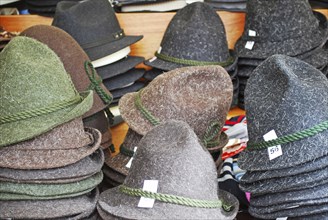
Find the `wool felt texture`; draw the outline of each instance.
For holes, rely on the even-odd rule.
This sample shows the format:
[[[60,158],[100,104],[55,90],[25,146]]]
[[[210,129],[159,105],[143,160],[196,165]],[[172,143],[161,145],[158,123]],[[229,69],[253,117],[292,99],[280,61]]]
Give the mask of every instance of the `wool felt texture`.
[[[118,183],[119,183],[119,185],[123,183],[125,179],[126,176],[119,173],[115,171],[109,167],[105,164],[102,169],[103,172],[106,178],[110,179]]]
[[[242,65],[238,66],[238,77],[245,78],[243,79],[248,78],[249,78],[254,70],[255,70],[256,67],[254,66],[249,66]],[[242,81],[243,83],[243,80],[239,80]]]
[[[106,212],[119,217],[130,219],[198,219],[202,218],[225,219],[232,219],[236,216],[239,205],[238,200],[231,194],[218,189],[216,167],[210,154],[199,141],[197,136],[189,125],[183,121],[169,120],[155,127],[144,136],[139,143],[137,151],[128,175],[124,182],[124,186],[141,189],[145,179],[159,180],[157,193],[162,193],[196,199],[207,200],[215,200],[220,199],[226,204],[233,205],[233,209],[229,212],[225,212],[223,208],[199,208],[167,203],[156,200],[153,208],[149,209],[138,208],[137,205],[140,199],[138,196],[132,196],[122,193],[117,187],[101,193],[98,205],[98,209],[100,208]]]
[[[88,0],[80,2],[68,2],[64,1],[57,4],[56,12],[52,24],[66,31],[78,42],[88,55],[92,61],[93,61],[111,54],[132,44],[142,39],[143,36],[126,36],[120,26],[114,11],[110,3],[106,0]]]
[[[159,75],[165,72],[166,71],[156,68],[151,68],[151,69],[146,71],[143,77],[145,79],[149,81],[151,81],[157,77]]]
[[[61,0],[41,0],[43,1],[37,0],[25,0],[25,1],[27,4],[41,7],[48,6],[56,6],[58,2],[63,1]],[[69,1],[79,1],[77,0],[66,0]]]
[[[61,126],[56,128],[49,132],[28,141],[21,142],[18,144],[9,146],[1,149],[0,152],[0,167],[25,170],[30,169],[46,169],[62,167],[75,163],[95,152],[100,146],[101,134],[98,130],[90,128],[85,128],[84,131],[83,136],[70,136],[70,130],[64,129],[75,124],[69,124],[66,126]]]
[[[317,12],[312,12],[311,6],[307,0],[285,1],[282,0],[274,1],[249,0],[251,1],[247,1],[246,20],[243,34],[236,43],[235,50],[239,57],[264,59],[275,54],[284,54],[290,56],[295,56],[303,53],[321,45],[327,38],[327,20],[325,16]],[[247,41],[251,41],[255,42],[253,47],[251,50],[246,48],[245,47]],[[256,36],[249,36],[249,30],[256,31]]]
[[[272,130],[280,137],[310,128],[327,120],[328,116],[327,112],[321,110],[323,106],[328,106],[328,80],[321,72],[308,64],[300,60],[282,55],[273,55],[256,68],[249,79],[245,92],[245,99],[247,114],[249,139],[248,144],[255,143],[263,141],[263,135]],[[257,150],[248,150],[241,152],[238,163],[241,168],[248,171],[267,170],[281,169],[295,166],[312,161],[328,154],[328,149],[325,147],[328,143],[328,130],[324,130],[314,136],[280,145],[284,154],[272,160],[269,160],[267,149]],[[264,98],[263,94],[267,94]],[[291,120],[296,118],[299,120]]]
[[[110,156],[109,151],[107,154],[105,151],[105,164],[115,171],[125,176],[128,174],[129,170],[130,169],[126,167],[126,163],[127,164],[131,158],[131,157],[125,154],[122,151],[118,154],[114,156]],[[131,151],[135,150],[134,149],[138,144],[143,136],[141,135],[129,128],[126,135],[124,140],[121,146]]]
[[[0,93],[1,105],[0,112],[1,118],[8,117],[13,119],[6,121],[0,121],[0,147],[1,147],[27,140],[42,134],[50,130],[59,125],[69,121],[82,115],[92,107],[93,97],[92,91],[78,93],[58,56],[46,45],[28,37],[17,36],[10,41],[0,53],[0,70],[2,82],[0,88]],[[22,115],[25,111],[33,113],[27,116],[23,114],[23,118],[17,116]],[[39,111],[49,108],[49,111],[41,112]],[[60,108],[55,108],[52,106],[60,106]]]
[[[100,67],[97,67],[96,70],[103,80],[117,76],[126,72],[131,69],[132,69],[137,65],[143,62],[144,60],[144,58],[143,57],[133,56],[128,56],[118,61],[111,64]]]
[[[144,75],[145,71],[144,69],[138,68],[134,68],[130,70],[129,70],[123,74],[104,80],[103,82],[107,89],[111,91],[111,90],[123,88],[129,86],[139,79]]]
[[[50,184],[22,183],[0,182],[0,190],[1,194],[0,199],[3,200],[24,200],[28,199],[37,200],[45,200],[55,198],[65,198],[72,197],[76,195],[81,192],[90,191],[96,187],[103,179],[103,174],[101,171],[86,179],[76,182],[71,183],[55,184]]]
[[[258,171],[250,172],[246,172],[243,176],[241,180],[241,182],[246,183],[251,183],[262,180],[269,180],[272,178],[285,177],[302,174],[303,173],[312,172],[316,172],[317,170],[326,169],[328,166],[328,156],[324,156],[309,162],[295,166],[295,167],[288,168],[276,170]]]
[[[97,188],[88,193],[80,196],[69,198],[58,199],[48,200],[33,200],[21,201],[17,200],[11,201],[6,201],[0,200],[0,218],[25,219],[51,219],[69,217],[74,220],[81,219],[81,217],[86,216],[93,210],[95,209],[99,196],[99,192]]]
[[[76,88],[80,92],[92,89],[93,91],[93,100],[94,100],[92,108],[88,112],[83,115],[83,118],[87,117],[96,113],[102,110],[107,107],[110,103],[112,96],[110,93],[101,82],[96,82],[103,92],[98,93],[95,89],[92,82],[90,81],[90,77],[92,73],[90,68],[85,69],[85,62],[90,60],[88,56],[74,38],[66,32],[59,28],[53,26],[45,25],[37,25],[29,28],[23,31],[20,35],[30,37],[35,39],[45,44],[54,51],[63,63],[65,70],[69,73]],[[93,77],[97,80],[100,79],[99,75],[95,72]],[[105,94],[108,98],[108,100],[100,98]],[[88,76],[87,70],[90,74]]]
[[[25,170],[5,168],[0,168],[0,181],[14,182],[25,183],[62,183],[75,182],[87,178],[92,175],[100,171],[104,163],[104,155],[103,150],[99,149],[88,156],[73,164],[68,165],[64,167],[52,169],[30,170]]]
[[[140,98],[145,108],[161,122],[171,119],[181,120],[187,122],[194,130],[200,139],[204,138],[207,128],[214,122],[218,122],[218,128],[222,128],[232,101],[232,94],[233,88],[231,80],[225,69],[220,66],[208,66],[194,67],[190,66],[176,69],[162,74],[149,83],[140,93]],[[142,114],[135,104],[135,100],[137,93],[130,93],[125,95],[120,99],[119,104],[120,113],[131,129],[144,136],[153,126]],[[219,131],[217,135],[219,138],[219,145],[216,147],[208,148],[210,152],[214,152],[218,151],[227,143],[228,139],[224,132]]]
[[[112,135],[110,129],[109,121],[106,115],[105,111],[99,111],[99,112],[87,118],[84,118],[83,121],[84,126],[94,128],[100,131],[102,135],[101,142],[101,147],[104,149],[108,148],[112,143]]]
[[[229,52],[225,29],[222,21],[220,17],[213,8],[206,4],[201,2],[195,2],[188,5],[178,11],[171,20],[165,32],[158,51],[157,53],[184,60],[191,60],[199,62],[220,62],[225,68],[228,71],[234,70],[238,60],[236,55],[231,49]],[[176,61],[168,61],[156,55],[157,59],[150,59],[145,62],[146,65],[167,71],[186,66],[190,66],[192,64],[182,64]]]
[[[52,6],[37,6],[29,4],[26,1],[26,7],[30,13],[31,10],[32,13],[30,14],[36,14],[40,13],[40,14],[44,13],[50,15],[48,16],[53,15],[54,15],[56,9],[56,5]]]
[[[323,212],[325,213],[321,213],[312,215],[307,215],[295,217],[291,217],[288,219],[293,220],[300,220],[304,219],[311,220],[327,220],[328,218],[328,212]]]
[[[120,89],[111,90],[112,96],[113,94],[114,99],[120,98],[124,95],[128,93],[135,92],[136,92],[145,87],[146,85],[145,83],[141,81],[138,81],[134,83],[130,86],[125,87]]]
[[[214,8],[214,9],[219,10],[225,11],[238,12],[245,12],[246,10],[246,1],[234,2],[227,1],[221,2],[216,1],[212,0],[205,0],[206,3]]]

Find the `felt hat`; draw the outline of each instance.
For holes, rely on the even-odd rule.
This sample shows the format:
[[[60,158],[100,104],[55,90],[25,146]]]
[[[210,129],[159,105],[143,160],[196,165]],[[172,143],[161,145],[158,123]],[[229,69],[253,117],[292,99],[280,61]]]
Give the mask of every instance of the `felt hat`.
[[[90,59],[77,42],[67,33],[59,28],[53,26],[45,25],[37,25],[29,28],[23,31],[20,35],[30,37],[35,39],[45,44],[54,51],[63,63],[66,71],[69,73],[76,88],[79,92],[83,92],[87,90],[92,89],[94,102],[92,108],[82,117],[87,117],[96,113],[104,109],[110,104],[112,97],[109,91],[105,87],[102,83],[100,78],[97,73],[92,66]]]
[[[129,70],[123,74],[104,80],[103,82],[107,89],[111,91],[111,90],[123,88],[131,85],[136,81],[140,79],[144,75],[145,71],[144,69],[140,69],[134,68],[130,70]]]
[[[328,212],[324,212],[320,213],[311,215],[307,215],[294,217],[290,217],[287,219],[292,220],[304,220],[302,219],[311,220],[317,220],[328,219]]]
[[[238,162],[241,168],[248,171],[267,170],[281,169],[295,166],[312,161],[328,154],[328,137],[328,130],[319,124],[325,123],[328,119],[328,112],[322,111],[323,107],[328,106],[328,79],[318,70],[306,63],[297,59],[282,55],[274,55],[265,61],[255,69],[249,79],[245,92],[245,101],[246,107],[249,138],[246,150],[240,154]],[[275,146],[281,144],[282,155],[270,161],[268,153],[268,147]],[[265,142],[262,137],[273,129],[278,137],[275,141]],[[287,141],[281,142],[281,140],[290,136]],[[324,129],[316,129],[319,125]],[[301,131],[303,135],[297,136]]]
[[[112,90],[111,91],[114,99],[120,98],[124,95],[128,93],[136,92],[145,87],[147,85],[142,81],[139,81],[135,82],[131,85],[123,88]]]
[[[208,0],[204,0],[204,1],[215,9],[218,10],[236,12],[245,12],[246,10],[246,0]]]
[[[4,168],[0,168],[0,181],[14,182],[27,183],[62,183],[75,182],[89,177],[100,171],[104,163],[104,155],[103,150],[99,149],[90,155],[73,164],[68,165],[60,168],[50,169],[28,170],[16,169]]]
[[[78,42],[88,55],[92,61],[102,58],[128,46],[142,39],[142,36],[129,36],[125,35],[124,31],[120,26],[113,8],[108,0],[87,0],[79,2],[67,2],[65,1],[58,3],[52,25],[61,28],[67,32]]]
[[[166,71],[156,68],[151,68],[151,69],[146,71],[143,77],[145,79],[149,81],[151,81],[159,75],[163,73],[164,72]]]
[[[78,162],[80,160],[96,151],[100,146],[101,134],[98,130],[90,128],[83,128],[82,120],[79,118],[56,127],[56,128],[35,138],[12,145],[0,149],[0,167],[25,170],[30,169],[47,169],[61,167]]]
[[[202,66],[200,67],[185,67],[176,69],[165,73],[157,77],[144,88],[137,93],[130,93],[125,95],[120,99],[119,104],[120,113],[131,129],[142,135],[144,135],[155,125],[170,119],[182,120],[188,123],[194,130],[197,135],[206,145],[210,152],[214,152],[218,151],[227,143],[228,139],[225,133],[221,131],[231,104],[232,96],[232,83],[230,78],[225,69],[220,66]]]
[[[119,184],[117,185],[123,184],[124,181],[126,177],[126,175],[123,175],[110,168],[110,167],[105,164],[104,165],[102,170],[103,172],[105,177],[112,180],[113,181],[117,182]]]
[[[227,71],[231,71],[236,67],[237,59],[233,51],[229,51],[227,42],[225,29],[222,20],[213,8],[205,3],[196,2],[191,4],[190,4],[178,11],[171,20],[164,34],[159,50],[155,53],[155,57],[145,62],[146,65],[167,71],[186,66],[217,65],[223,66]]]
[[[216,166],[207,150],[203,147],[198,138],[190,126],[185,122],[173,120],[169,120],[155,127],[144,136],[138,144],[138,148],[129,173],[123,184],[118,187],[111,189],[101,193],[97,208],[115,216],[127,219],[232,219],[236,216],[239,206],[238,200],[231,194],[218,189]],[[156,199],[153,207],[146,209],[137,207],[140,199],[139,193],[148,193],[142,189],[145,180],[158,180],[158,187]],[[200,204],[193,206],[182,202],[183,199],[192,201],[197,200],[201,200]],[[176,198],[168,202],[162,199],[163,194]],[[136,194],[130,194],[134,190]],[[208,208],[200,208],[208,205]],[[143,197],[150,197],[144,194]],[[208,204],[213,202],[212,206]]]
[[[74,220],[80,219],[89,215],[95,210],[97,202],[99,198],[99,192],[97,188],[96,188],[90,192],[76,197],[48,200],[14,200],[12,201],[0,200],[0,219],[47,219],[68,218]]]
[[[312,49],[322,44],[327,38],[328,29],[326,16],[317,12],[312,12],[311,6],[307,0],[284,1],[284,0],[269,1],[253,0],[247,1],[246,21],[243,34],[236,44],[235,49],[239,57],[256,58],[264,59],[274,54],[283,54],[291,56],[296,56]],[[254,42],[252,49],[247,49],[246,42]]]
[[[46,45],[28,37],[17,36],[11,40],[0,54],[0,70],[2,82],[0,86],[0,98],[1,102],[0,115],[0,147],[13,144],[33,138],[46,132],[63,123],[67,122],[84,114],[91,108],[93,100],[93,95],[92,91],[86,91],[82,93],[78,93],[58,56]]]

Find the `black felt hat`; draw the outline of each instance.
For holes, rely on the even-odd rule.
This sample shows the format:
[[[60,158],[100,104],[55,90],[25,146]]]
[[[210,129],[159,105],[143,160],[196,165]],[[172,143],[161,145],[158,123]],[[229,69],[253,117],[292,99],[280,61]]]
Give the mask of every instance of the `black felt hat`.
[[[107,89],[111,91],[112,90],[119,89],[130,86],[138,80],[144,75],[145,71],[144,69],[138,68],[134,68],[124,73],[114,77],[104,80],[103,83]]]
[[[123,88],[117,89],[111,91],[112,94],[114,99],[116,99],[120,98],[124,95],[128,93],[135,92],[139,91],[141,89],[147,85],[145,83],[141,81],[136,81],[138,82],[135,82],[131,85]]]
[[[61,28],[70,34],[78,42],[88,55],[92,61],[99,59],[126,47],[142,39],[142,36],[126,36],[123,29],[121,28],[119,24],[113,8],[108,0],[87,0],[79,2],[71,2],[63,1],[58,3],[52,25]]]
[[[222,21],[218,14],[208,4],[197,2],[189,5],[178,11],[170,22],[166,30],[162,40],[160,49],[155,53],[155,57],[145,62],[145,64],[156,68],[168,71],[181,67],[186,66],[215,65],[222,65],[228,72],[235,68],[237,61],[236,57],[232,51],[229,52],[225,29]]]
[[[247,3],[247,8],[246,21],[242,37],[238,40],[235,46],[235,49],[239,57],[256,58],[264,59],[274,54],[283,54],[291,56],[295,56],[303,53],[321,45],[327,38],[327,20],[325,16],[317,12],[313,12],[309,3],[308,0],[299,0],[289,1],[279,0],[273,1],[249,0]],[[253,46],[247,47],[246,44],[251,44],[248,42],[254,42]]]
[[[264,170],[272,170],[292,167],[315,160],[328,154],[328,131],[322,123],[327,123],[328,117],[328,111],[323,111],[328,105],[328,81],[326,76],[312,66],[304,62],[297,59],[282,55],[274,55],[266,60],[254,70],[252,74],[248,80],[245,92],[245,99],[249,139],[246,150],[241,153],[238,162],[241,168],[249,171]],[[268,153],[268,147],[281,144],[282,155],[270,161]],[[274,130],[278,138],[274,143],[264,141],[263,136],[272,130]],[[285,138],[285,142],[281,142],[281,138]],[[299,136],[299,132],[303,132],[303,135]],[[318,129],[318,124],[323,129]],[[305,130],[310,128],[312,132]],[[289,139],[287,135],[292,135]]]

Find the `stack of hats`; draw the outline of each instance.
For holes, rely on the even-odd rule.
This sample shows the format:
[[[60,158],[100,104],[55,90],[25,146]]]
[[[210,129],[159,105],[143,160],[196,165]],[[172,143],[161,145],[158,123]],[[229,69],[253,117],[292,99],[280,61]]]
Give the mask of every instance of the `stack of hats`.
[[[32,14],[37,14],[39,15],[53,17],[55,13],[56,7],[56,6],[60,1],[64,1],[62,0],[24,0],[25,3],[29,13]],[[67,1],[76,1],[74,2],[81,1],[82,0],[64,0]]]
[[[328,132],[327,128],[328,112],[328,81],[326,76],[312,66],[300,60],[283,55],[274,55],[259,65],[249,79],[245,92],[249,138],[248,147],[241,154],[238,161],[240,168],[247,171],[241,179],[240,186],[243,191],[251,193],[249,213],[255,217],[267,219],[274,219],[282,217],[293,217],[301,219],[312,219],[312,215],[325,215],[327,219],[328,205]]]
[[[112,145],[111,133],[109,127],[109,120],[107,119],[105,111],[108,107],[112,100],[112,96],[103,84],[101,79],[94,69],[88,56],[76,41],[67,33],[59,28],[47,25],[36,25],[24,30],[21,34],[21,36],[25,36],[33,38],[45,44],[56,53],[63,63],[66,71],[70,74],[75,87],[80,92],[88,90],[94,90],[93,95],[93,105],[91,109],[82,116],[86,127],[94,127],[102,133],[102,138],[101,145],[103,148],[107,148]]]
[[[145,88],[138,92],[126,94],[119,102],[119,108],[123,118],[128,125],[130,129],[123,144],[120,148],[120,153],[113,157],[106,158],[105,162],[112,171],[118,173],[121,179],[108,177],[118,183],[127,175],[129,168],[129,162],[134,153],[136,142],[152,128],[157,125],[170,119],[175,119],[185,121],[190,125],[212,155],[219,167],[221,163],[222,148],[228,143],[228,137],[225,133],[221,131],[231,104],[232,94],[232,84],[230,78],[225,69],[219,66],[197,67],[187,67],[179,68],[165,73],[157,77],[146,86]]]
[[[328,26],[326,17],[322,14],[318,12],[313,12],[308,0],[300,0],[290,1],[278,0],[274,1],[248,0],[247,5],[246,22],[243,34],[236,44],[235,49],[238,56],[238,76],[240,85],[239,88],[239,106],[244,109],[244,93],[246,84],[248,79],[256,67],[267,58],[275,54],[282,54],[298,58],[312,65],[319,70],[327,71],[328,58],[328,54],[326,42],[328,37]]]
[[[59,57],[46,45],[31,38],[18,36],[11,40],[0,54],[1,91],[0,126],[0,219],[44,219],[65,218],[80,219],[84,218],[92,219],[99,193],[96,187],[102,180],[103,175],[101,169],[104,159],[100,146],[101,134],[97,129],[83,127],[82,117],[92,106],[94,93],[90,90],[79,93],[75,88]]]
[[[237,12],[242,12],[246,11],[246,0],[205,0],[205,2],[212,6],[214,9],[219,10]]]
[[[168,120],[150,130],[141,140],[137,145],[136,153],[132,162],[130,172],[122,185],[105,191],[101,193],[97,207],[99,215],[104,219],[219,219],[234,219],[237,213],[239,206],[238,200],[231,194],[218,188],[216,167],[210,155],[192,129],[187,123],[180,121],[172,120]],[[150,203],[143,200],[150,200]]]
[[[236,76],[237,74],[237,58],[233,51],[228,49],[228,45],[224,26],[222,21],[218,14],[209,6],[206,3],[193,3],[178,11],[169,24],[164,34],[160,47],[153,58],[146,61],[145,64],[154,68],[156,68],[145,74],[145,79],[152,80],[156,75],[156,73],[172,70],[180,67],[191,66],[215,65],[224,67],[229,74],[233,82],[234,95],[232,105],[233,106],[237,105],[238,99],[238,80]],[[200,81],[206,81],[206,77],[205,79],[200,79]]]
[[[144,69],[133,68],[144,61],[143,57],[128,56],[131,50],[129,46],[142,39],[142,36],[129,36],[125,35],[124,31],[120,26],[116,16],[114,10],[108,0],[88,0],[80,2],[60,2],[57,6],[55,16],[52,25],[61,28],[71,35],[80,45],[88,55],[106,87],[113,95],[113,100],[112,105],[117,105],[120,98],[127,93],[137,91],[146,85],[138,80],[142,77],[145,71]]]

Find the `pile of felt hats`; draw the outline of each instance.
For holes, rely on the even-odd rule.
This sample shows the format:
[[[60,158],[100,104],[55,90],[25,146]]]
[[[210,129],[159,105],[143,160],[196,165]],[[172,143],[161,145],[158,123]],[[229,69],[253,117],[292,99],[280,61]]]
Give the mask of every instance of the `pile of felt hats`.
[[[191,66],[215,65],[224,67],[229,74],[233,82],[234,97],[233,95],[232,107],[238,104],[238,89],[239,85],[237,77],[237,57],[233,51],[228,49],[228,45],[224,26],[222,21],[218,14],[211,7],[204,3],[196,2],[185,7],[177,12],[170,22],[164,34],[160,47],[153,58],[145,61],[146,65],[153,67],[153,69],[145,73],[145,79],[151,80],[159,74],[165,71],[173,70],[180,67]],[[200,81],[206,81],[206,77],[205,79],[200,79]]]
[[[107,179],[113,185],[121,183],[129,172],[130,161],[134,154],[136,143],[153,127],[170,119],[174,119],[181,120],[188,123],[192,127],[199,138],[203,142],[204,146],[211,154],[218,168],[221,163],[222,148],[228,143],[228,136],[222,130],[231,104],[233,88],[230,77],[224,68],[220,66],[195,66],[178,68],[162,74],[149,83],[145,88],[138,92],[126,94],[119,102],[119,108],[124,120],[129,126],[128,133],[124,142],[120,147],[120,153],[116,156],[105,158],[108,176],[104,170]]]
[[[135,147],[137,148],[131,166],[130,171],[123,184],[105,191],[101,193],[97,207],[99,215],[104,219],[115,219],[119,218],[128,219],[234,219],[237,213],[239,206],[238,200],[230,193],[218,189],[216,166],[208,151],[206,150],[193,130],[186,122],[175,120],[168,120],[149,130]]]
[[[246,9],[246,0],[205,0],[205,2],[213,7],[214,9],[219,10],[225,11],[240,12],[244,12]]]
[[[82,116],[93,110],[93,102],[94,94],[92,90],[77,91],[66,68],[56,53],[43,43],[29,37],[17,36],[9,42],[0,54],[1,91],[0,128],[0,219],[56,219],[60,218],[79,219],[93,219],[99,194],[97,186],[102,180],[103,176],[101,169],[104,161],[104,156],[100,146],[101,134],[97,129],[84,127],[82,121]]]
[[[88,0],[80,2],[60,2],[57,6],[56,11],[52,25],[61,28],[72,36],[80,45],[88,55],[107,89],[112,93],[113,97],[112,105],[117,105],[119,99],[126,93],[137,91],[146,85],[140,81],[145,71],[143,68],[135,68],[136,65],[144,61],[144,57],[129,56],[131,45],[142,39],[142,36],[131,36],[125,35],[124,31],[120,26],[113,8],[108,0]]]
[[[25,3],[29,13],[32,14],[36,14],[44,16],[53,17],[55,13],[56,7],[59,2],[64,1],[62,0],[24,0]],[[75,2],[80,1],[82,0],[64,0],[66,1],[70,1]]]
[[[275,54],[282,54],[298,58],[310,64],[327,74],[328,52],[326,43],[328,36],[328,25],[326,17],[321,13],[312,11],[312,8],[307,0],[284,1],[284,0],[271,1],[249,0],[247,2],[246,21],[243,34],[236,43],[235,50],[238,56],[238,76],[240,85],[239,88],[239,106],[244,109],[245,108],[244,95],[245,88],[248,79],[256,67],[267,58]]]
[[[251,193],[249,213],[257,218],[272,219],[283,217],[302,219],[328,219],[328,150],[327,146],[328,142],[328,114],[326,110],[328,106],[328,80],[324,74],[312,66],[298,59],[282,55],[274,55],[258,66],[250,77],[245,92],[245,99],[249,138],[246,150],[241,153],[238,161],[240,168],[247,171],[240,181],[240,186],[243,191]]]

